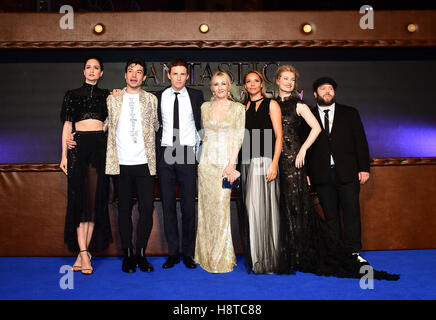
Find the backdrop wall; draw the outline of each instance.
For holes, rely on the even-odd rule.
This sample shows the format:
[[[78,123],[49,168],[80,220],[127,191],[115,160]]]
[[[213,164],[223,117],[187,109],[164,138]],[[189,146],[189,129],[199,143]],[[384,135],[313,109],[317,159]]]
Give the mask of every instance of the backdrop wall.
[[[372,158],[394,157],[427,157],[436,156],[436,106],[433,91],[436,68],[436,48],[328,48],[324,49],[296,48],[290,49],[230,49],[154,50],[150,49],[36,50],[14,50],[0,51],[0,94],[1,99],[0,118],[0,163],[57,163],[60,157],[61,126],[59,115],[62,99],[66,90],[79,87],[83,81],[83,60],[87,55],[98,54],[105,62],[105,72],[99,86],[105,88],[120,88],[124,86],[124,66],[129,57],[138,56],[146,60],[148,79],[143,89],[154,92],[169,85],[162,65],[177,57],[185,58],[192,63],[190,85],[204,91],[205,97],[210,97],[209,82],[211,74],[220,68],[231,73],[236,87],[233,93],[238,99],[241,77],[254,67],[263,72],[271,82],[278,64],[292,64],[300,71],[299,88],[303,90],[305,102],[313,106],[312,82],[318,77],[328,75],[338,81],[337,101],[359,109],[367,134]],[[270,82],[269,88],[272,94],[275,87]]]

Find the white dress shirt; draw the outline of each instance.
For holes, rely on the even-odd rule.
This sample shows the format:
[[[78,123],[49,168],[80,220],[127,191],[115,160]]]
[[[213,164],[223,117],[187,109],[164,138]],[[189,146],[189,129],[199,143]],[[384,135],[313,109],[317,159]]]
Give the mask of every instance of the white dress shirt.
[[[179,105],[179,127],[180,145],[191,146],[195,146],[197,139],[197,132],[190,99],[186,86],[183,89],[179,91],[178,99]],[[162,92],[161,102],[161,106],[163,130],[161,145],[164,146],[173,146],[173,113],[175,96],[173,88],[171,87]]]
[[[324,118],[325,116],[325,110],[329,110],[328,114],[329,120],[329,132],[330,134],[333,126],[333,123],[335,111],[335,104],[334,102],[331,106],[327,107],[320,107],[318,104],[318,110],[322,124],[323,128],[325,128]],[[330,161],[331,165],[334,165],[334,161],[332,155],[330,157]]]

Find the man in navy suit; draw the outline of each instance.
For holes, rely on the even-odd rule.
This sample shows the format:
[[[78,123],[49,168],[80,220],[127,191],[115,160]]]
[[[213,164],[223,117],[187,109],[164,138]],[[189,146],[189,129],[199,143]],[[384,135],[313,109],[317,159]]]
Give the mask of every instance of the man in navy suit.
[[[368,145],[364,130],[358,111],[354,108],[334,102],[337,84],[332,78],[324,77],[316,80],[313,85],[313,90],[317,105],[312,111],[319,122],[323,130],[309,150],[307,156],[307,162],[308,176],[318,195],[327,223],[339,238],[341,234],[341,228],[339,208],[342,207],[344,230],[344,243],[360,262],[367,262],[359,254],[361,247],[361,225],[359,200],[360,184],[364,184],[370,178],[370,162]]]
[[[195,268],[196,264],[193,259],[195,247],[196,234],[195,225],[195,206],[197,167],[195,155],[200,140],[199,133],[201,126],[201,106],[204,101],[203,93],[199,90],[185,87],[186,82],[189,78],[187,62],[183,60],[175,60],[170,63],[168,77],[171,82],[171,86],[156,93],[158,100],[158,116],[160,127],[156,135],[156,155],[157,171],[163,211],[165,236],[168,244],[168,258],[162,267],[169,268],[180,262],[180,256],[178,223],[176,207],[176,189],[178,185],[182,218],[182,244],[183,262],[189,268]]]

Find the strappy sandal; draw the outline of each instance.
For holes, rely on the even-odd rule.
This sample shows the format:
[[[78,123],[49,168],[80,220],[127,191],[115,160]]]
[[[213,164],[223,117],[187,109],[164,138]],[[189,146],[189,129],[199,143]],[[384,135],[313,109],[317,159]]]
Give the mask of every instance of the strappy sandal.
[[[75,263],[72,267],[72,271],[76,272],[80,272],[82,270],[82,266],[81,265],[77,265]],[[80,252],[79,255],[80,257]]]
[[[81,273],[84,275],[92,275],[93,271],[93,270],[92,266],[91,268],[83,268],[81,269]],[[88,250],[81,250],[80,253],[85,252],[87,252],[89,260],[90,260],[90,264],[91,262],[92,256],[89,252]],[[91,271],[89,272],[83,272],[85,271]]]

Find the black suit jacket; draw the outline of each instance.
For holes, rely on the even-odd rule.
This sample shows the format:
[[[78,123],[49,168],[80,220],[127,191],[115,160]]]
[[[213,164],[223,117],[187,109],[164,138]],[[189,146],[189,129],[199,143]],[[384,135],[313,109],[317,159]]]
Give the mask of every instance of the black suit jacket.
[[[203,92],[199,90],[186,87],[190,99],[192,110],[197,131],[200,131],[201,127],[201,106],[204,101],[204,97]],[[163,131],[162,112],[161,105],[162,99],[162,93],[170,87],[168,87],[160,91],[155,94],[158,99],[157,114],[158,112],[159,129],[156,135],[156,159],[160,159],[161,144]]]
[[[355,181],[358,177],[358,172],[364,171],[370,173],[370,168],[369,149],[363,125],[358,112],[355,108],[336,103],[333,124],[329,137],[324,130],[323,130],[308,151],[306,161],[308,173],[312,184],[328,184],[330,163],[330,153],[332,154],[339,178],[344,183]],[[323,128],[317,107],[310,109],[322,127]]]

